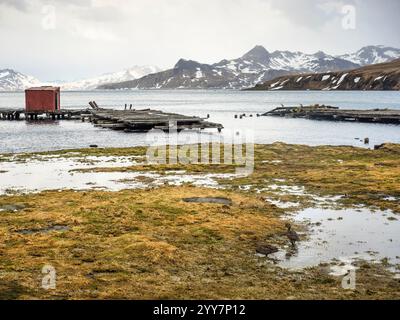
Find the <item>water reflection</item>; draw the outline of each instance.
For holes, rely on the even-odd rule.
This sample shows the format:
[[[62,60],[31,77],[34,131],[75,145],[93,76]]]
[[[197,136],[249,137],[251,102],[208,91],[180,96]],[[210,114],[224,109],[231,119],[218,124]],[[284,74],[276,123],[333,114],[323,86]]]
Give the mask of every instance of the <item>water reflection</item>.
[[[334,260],[341,261],[353,261],[357,259],[376,261],[386,258],[391,264],[400,264],[400,218],[390,211],[372,211],[368,209],[354,209],[332,210],[317,208],[308,208],[290,217],[297,222],[306,224],[309,229],[303,236],[303,240],[297,243],[296,249],[289,246],[270,257],[279,260],[279,266],[295,269],[313,266],[323,263],[328,263]]]

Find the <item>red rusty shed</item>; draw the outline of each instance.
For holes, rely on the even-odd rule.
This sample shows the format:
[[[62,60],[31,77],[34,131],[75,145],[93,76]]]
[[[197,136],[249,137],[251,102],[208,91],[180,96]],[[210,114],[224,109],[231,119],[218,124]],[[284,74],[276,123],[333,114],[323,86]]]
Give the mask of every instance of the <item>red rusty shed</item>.
[[[26,112],[36,113],[47,112],[55,112],[60,110],[60,87],[44,86],[41,87],[33,87],[25,90]]]

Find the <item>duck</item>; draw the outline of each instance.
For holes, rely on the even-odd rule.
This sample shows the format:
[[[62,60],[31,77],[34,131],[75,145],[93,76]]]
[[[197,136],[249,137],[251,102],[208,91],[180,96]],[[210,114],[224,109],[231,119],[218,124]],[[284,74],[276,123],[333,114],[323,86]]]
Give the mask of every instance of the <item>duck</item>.
[[[274,253],[278,252],[279,250],[278,248],[272,245],[266,244],[259,244],[256,249],[256,252],[263,255],[267,256]]]
[[[293,247],[294,247],[297,241],[300,241],[300,239],[296,231],[292,230],[292,227],[290,223],[286,223],[285,225],[287,229],[287,231],[286,235],[290,241]]]

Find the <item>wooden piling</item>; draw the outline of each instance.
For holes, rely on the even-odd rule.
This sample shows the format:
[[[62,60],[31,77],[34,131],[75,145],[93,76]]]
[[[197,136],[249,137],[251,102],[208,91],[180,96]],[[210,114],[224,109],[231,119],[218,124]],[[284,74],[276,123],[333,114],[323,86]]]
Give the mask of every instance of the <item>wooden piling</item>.
[[[87,119],[90,122],[99,127],[115,130],[123,130],[127,132],[146,132],[155,129],[162,130],[169,133],[170,127],[170,123],[176,124],[176,130],[179,132],[185,129],[209,129],[216,128],[219,132],[224,128],[221,124],[209,122],[202,118],[194,116],[187,116],[179,114],[162,112],[162,111],[148,109],[138,110],[132,109],[133,105],[131,103],[128,110],[105,109],[99,108],[95,102],[91,101],[89,104],[92,109],[72,110],[58,110],[55,112],[37,113],[27,112],[23,109],[0,109],[0,119],[7,120],[15,120],[20,119],[21,113],[26,120],[34,121],[39,119],[39,115],[54,120],[71,120],[75,119],[83,122]]]

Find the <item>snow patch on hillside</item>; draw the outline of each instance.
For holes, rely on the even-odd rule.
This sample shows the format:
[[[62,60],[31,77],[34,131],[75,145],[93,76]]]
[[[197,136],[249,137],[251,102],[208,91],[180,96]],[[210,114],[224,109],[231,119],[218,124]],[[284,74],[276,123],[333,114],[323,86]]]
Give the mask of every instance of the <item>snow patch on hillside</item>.
[[[91,90],[95,89],[99,86],[104,84],[134,80],[140,78],[149,74],[156,73],[161,71],[161,69],[155,66],[134,66],[134,67],[121,71],[113,73],[109,73],[98,77],[80,80],[63,84],[60,85],[63,90]]]
[[[11,69],[4,69],[0,71],[0,91],[16,91],[23,90],[29,87],[42,85],[42,83],[37,79],[31,76],[25,75],[19,72],[15,71]]]

